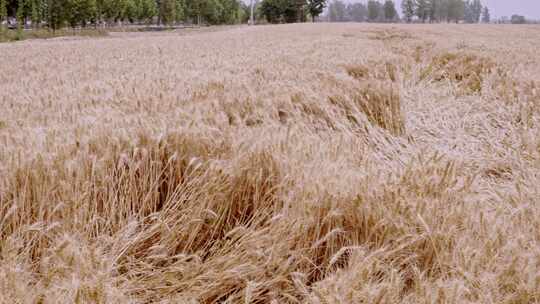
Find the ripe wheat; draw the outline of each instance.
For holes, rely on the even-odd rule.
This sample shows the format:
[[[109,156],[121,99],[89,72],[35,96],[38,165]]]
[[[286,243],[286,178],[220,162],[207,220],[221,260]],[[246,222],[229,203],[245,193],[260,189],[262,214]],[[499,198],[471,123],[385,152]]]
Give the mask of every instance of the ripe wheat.
[[[101,39],[28,41],[0,46],[0,303],[540,303],[540,54],[540,28],[532,26],[376,26],[356,24],[301,24],[281,26],[245,27],[187,35],[173,33],[116,35]]]

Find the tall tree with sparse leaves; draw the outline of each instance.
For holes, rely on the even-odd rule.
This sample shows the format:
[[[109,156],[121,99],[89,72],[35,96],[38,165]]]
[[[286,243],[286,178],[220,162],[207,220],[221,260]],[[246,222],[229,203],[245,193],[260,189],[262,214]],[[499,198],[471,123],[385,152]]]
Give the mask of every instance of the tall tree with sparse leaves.
[[[471,9],[473,18],[473,23],[477,23],[481,21],[480,20],[482,12],[482,7],[483,7],[480,0],[473,0],[471,5]]]
[[[329,8],[329,18],[331,22],[341,22],[346,21],[346,19],[347,7],[343,1],[339,0],[334,0],[330,3]]]
[[[406,22],[410,23],[412,20],[415,14],[415,5],[414,0],[402,0],[402,4],[401,5],[403,17],[405,18]]]
[[[426,0],[416,0],[415,3],[415,15],[419,18],[417,19],[421,20],[424,24],[425,22],[429,16],[429,10],[428,1]]]
[[[482,17],[482,22],[485,23],[490,23],[491,19],[490,18],[490,12],[488,7],[487,6],[483,8]]]
[[[349,4],[346,8],[346,14],[348,18],[348,21],[361,22],[365,21],[367,18],[368,13],[367,10],[367,6],[363,3],[352,3],[354,4]]]
[[[428,16],[430,22],[434,22],[437,20],[438,16],[437,16],[441,6],[440,4],[441,0],[427,0],[427,4]]]

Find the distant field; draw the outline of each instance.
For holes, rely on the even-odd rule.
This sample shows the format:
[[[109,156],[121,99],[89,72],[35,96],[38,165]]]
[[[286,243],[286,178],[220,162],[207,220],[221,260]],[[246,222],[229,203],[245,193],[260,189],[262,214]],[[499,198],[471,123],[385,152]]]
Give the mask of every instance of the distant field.
[[[301,24],[297,25],[242,27],[211,31],[115,34],[101,38],[68,38],[0,44],[0,303],[540,303],[540,26]]]

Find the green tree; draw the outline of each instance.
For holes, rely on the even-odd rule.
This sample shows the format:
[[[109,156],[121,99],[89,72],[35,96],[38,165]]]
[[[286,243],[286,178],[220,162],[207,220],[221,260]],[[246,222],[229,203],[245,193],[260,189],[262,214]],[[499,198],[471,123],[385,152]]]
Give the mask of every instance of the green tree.
[[[293,23],[297,21],[298,21],[300,12],[297,4],[295,0],[287,0],[283,1],[283,20],[287,23]]]
[[[151,22],[153,18],[157,15],[157,2],[154,0],[136,0],[134,1],[136,8],[136,14],[135,18],[138,22],[142,22],[146,23]]]
[[[455,21],[457,24],[459,21],[464,19],[465,8],[465,4],[463,0],[448,0],[448,20],[451,21]]]
[[[384,4],[384,11],[385,19],[388,21],[392,21],[396,18],[397,14],[396,7],[395,9],[395,4],[393,0],[386,0]]]
[[[429,16],[429,10],[428,1],[426,0],[416,0],[415,3],[415,15],[419,18],[417,19],[421,20],[424,24],[425,22]]]
[[[323,11],[326,6],[326,0],[308,0],[308,8],[309,12],[312,17],[312,21],[315,22],[315,20]]]
[[[103,1],[99,4],[100,10],[104,18],[111,22],[117,22],[123,20],[125,17],[128,4],[127,0],[100,0]]]
[[[159,9],[162,23],[168,25],[173,24],[176,20],[176,0],[161,0]]]
[[[415,5],[414,0],[403,0],[401,5],[403,17],[405,18],[406,22],[410,23],[412,20],[415,14]]]
[[[246,6],[242,0],[0,0],[0,20],[5,20],[7,15],[13,15],[17,17],[21,26],[28,20],[32,20],[33,25],[38,25],[44,20],[53,31],[66,25],[74,26],[85,26],[89,24],[97,24],[102,21],[115,22],[121,21],[154,23],[154,17],[158,15],[158,23],[170,24],[184,22],[190,20],[198,23],[217,24],[233,24],[241,22],[246,18]],[[326,0],[299,0],[275,0],[279,8],[279,20],[289,22],[306,21],[308,12],[316,16],[318,8],[320,14],[324,7],[320,7]],[[269,4],[273,0],[268,0]]]
[[[219,24],[224,18],[225,9],[224,8],[223,3],[218,0],[203,0],[202,3],[202,8],[201,12],[202,20],[209,24]]]
[[[136,0],[126,0],[124,12],[123,17],[122,19],[126,19],[130,22],[132,23],[139,20],[141,6],[139,6]]]
[[[186,5],[187,15],[198,24],[200,24],[203,22],[214,23],[218,22],[222,12],[223,7],[221,3],[216,0],[187,0]]]
[[[186,13],[186,9],[185,5],[184,0],[176,0],[176,6],[175,4],[176,14],[175,12],[176,22],[179,23],[185,21]]]
[[[5,0],[0,0],[0,26],[1,26],[3,22],[7,20],[7,13],[8,15],[7,8],[7,1]]]
[[[268,22],[273,23],[285,22],[289,23],[296,22],[306,22],[309,13],[313,18],[319,16],[323,11],[326,4],[326,0],[263,0],[258,9],[260,13]],[[336,13],[335,8],[340,10],[344,13],[345,9],[345,5],[338,0],[330,3],[329,8],[329,15]]]
[[[67,18],[65,9],[68,5],[68,0],[47,0],[47,9],[46,14],[47,18],[46,19],[48,26],[54,31],[62,27]]]
[[[378,20],[381,16],[380,17],[381,7],[381,3],[375,0],[369,0],[367,5],[368,11],[368,19],[370,22],[374,22]]]
[[[66,8],[68,11],[66,15],[69,22],[71,26],[80,25],[84,27],[90,22],[96,22],[97,16],[97,4],[96,0],[69,0]]]
[[[286,22],[290,23],[297,22],[305,22],[307,19],[307,11],[308,13],[307,4],[307,0],[290,0],[286,1],[288,2],[287,8],[285,12],[285,18]]]
[[[26,1],[24,0],[18,0],[17,10],[16,12],[16,16],[18,27],[19,32],[21,33],[22,30],[26,24],[26,18],[25,9]]]
[[[219,18],[220,19],[213,23],[226,24],[235,24],[241,22],[241,7],[240,3],[236,0],[221,0],[221,6]]]
[[[288,23],[297,22],[302,22],[306,21],[306,14],[308,10],[306,7],[308,2],[305,0],[263,0],[260,9],[261,13],[269,23],[278,23],[283,21]]]
[[[35,27],[39,27],[40,24],[42,20],[41,7],[41,1],[39,0],[31,0],[30,5],[31,7],[31,11],[30,18],[32,22],[32,26]]]
[[[262,14],[269,23],[279,23],[281,20],[282,16],[284,12],[284,7],[283,0],[265,0],[263,1],[262,1],[260,9]]]

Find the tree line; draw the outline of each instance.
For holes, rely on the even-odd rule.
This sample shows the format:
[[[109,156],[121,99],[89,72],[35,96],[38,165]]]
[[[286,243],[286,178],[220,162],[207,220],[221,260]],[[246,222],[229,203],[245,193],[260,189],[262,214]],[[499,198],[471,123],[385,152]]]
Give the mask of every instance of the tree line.
[[[327,13],[329,17],[330,21],[355,21],[359,22],[368,20],[387,21],[396,21],[399,17],[393,0],[387,0],[383,3],[373,0],[368,1],[367,4],[357,2],[352,4],[347,5],[340,0],[336,0],[329,3],[325,0],[262,0],[258,10],[261,16],[271,23],[280,23],[303,22],[308,20],[315,21],[323,12],[328,7]]]
[[[488,6],[483,6],[480,0],[403,0],[401,5],[402,21],[407,22],[428,22],[432,23],[437,22],[456,22],[477,23],[481,21],[486,23],[490,22],[490,15]],[[350,21],[361,22],[365,21],[372,22],[396,22],[399,18],[394,1],[386,0],[383,2],[375,0],[370,0],[365,3],[360,2],[348,4],[340,0],[333,0],[329,4],[327,20],[333,22],[345,22]]]
[[[8,19],[8,17],[15,18],[19,24],[26,24],[30,23],[34,26],[45,26],[56,29],[66,26],[79,27],[116,24],[123,21],[132,23],[147,24],[172,24],[179,23],[232,24],[246,21],[248,8],[242,1],[238,0],[0,0],[0,23]]]
[[[366,3],[359,2],[347,4],[340,0],[336,0],[329,3],[327,18],[329,22],[346,22],[350,21],[359,22],[394,22],[400,19],[393,0],[386,0],[382,2],[371,0]]]
[[[361,22],[365,21],[372,22],[395,22],[400,20],[394,0],[369,0],[365,2],[346,3],[342,0],[292,0],[262,0],[259,7],[258,11],[269,23],[305,22],[307,20],[314,20],[321,15],[326,7],[326,20],[333,22],[343,22],[350,21]],[[403,0],[401,6],[402,20],[406,22],[464,22],[469,23],[490,22],[490,14],[488,6],[483,6],[480,0]]]
[[[411,22],[414,20],[425,23],[426,22],[458,22],[463,21],[467,23],[477,23],[481,21],[486,23],[490,21],[489,7],[483,6],[480,0],[403,0],[402,5],[402,11],[403,17],[406,22]]]
[[[36,27],[45,26],[54,30],[65,26],[80,27],[117,24],[124,21],[129,23],[166,25],[182,23],[209,24],[231,24],[247,22],[250,14],[249,5],[240,0],[0,0],[0,23],[9,17],[16,18],[19,24],[31,24]],[[257,17],[271,23],[285,23],[315,21],[324,13],[326,21],[337,22],[395,22],[399,21],[410,22],[464,22],[469,23],[490,22],[489,7],[482,5],[481,0],[402,0],[400,18],[394,0],[371,0],[346,4],[343,0],[253,0],[256,4]],[[509,22],[514,23],[525,23],[524,17],[515,14]]]

